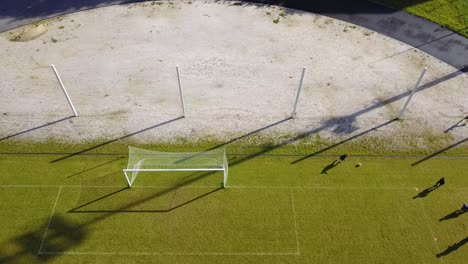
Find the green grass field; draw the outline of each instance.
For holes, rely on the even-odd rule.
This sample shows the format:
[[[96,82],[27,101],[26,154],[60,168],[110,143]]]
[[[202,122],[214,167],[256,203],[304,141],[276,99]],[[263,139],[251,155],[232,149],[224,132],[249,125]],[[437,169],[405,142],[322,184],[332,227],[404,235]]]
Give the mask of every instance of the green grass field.
[[[463,202],[468,202],[468,163],[465,157],[434,157],[427,159],[430,155],[408,156],[364,156],[352,155],[344,162],[334,167],[329,166],[337,156],[273,155],[240,154],[229,155],[230,173],[228,188],[221,190],[222,173],[143,173],[137,178],[134,188],[128,189],[122,172],[127,162],[126,156],[82,153],[84,155],[44,154],[0,154],[0,217],[2,221],[0,232],[0,263],[33,263],[46,261],[52,263],[316,263],[464,263],[468,255],[466,220],[468,215],[455,212]],[[447,179],[447,184],[422,197],[416,197],[433,184],[442,176]],[[354,167],[359,162],[363,163],[361,167]]]
[[[444,26],[468,38],[468,1],[464,0],[391,0],[372,0],[397,9],[401,9],[407,12],[427,19]]]

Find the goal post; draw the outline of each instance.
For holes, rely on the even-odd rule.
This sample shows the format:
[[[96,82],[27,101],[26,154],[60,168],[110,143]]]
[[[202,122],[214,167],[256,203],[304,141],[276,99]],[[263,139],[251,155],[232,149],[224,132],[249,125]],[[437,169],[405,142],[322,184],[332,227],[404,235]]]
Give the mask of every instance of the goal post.
[[[183,152],[179,153],[169,152],[165,152],[143,149],[129,146],[129,152],[127,168],[122,170],[123,172],[129,187],[131,188],[139,173],[140,172],[173,172],[196,171],[223,171],[223,180],[222,187],[226,188],[228,177],[228,163],[224,147],[202,152]]]

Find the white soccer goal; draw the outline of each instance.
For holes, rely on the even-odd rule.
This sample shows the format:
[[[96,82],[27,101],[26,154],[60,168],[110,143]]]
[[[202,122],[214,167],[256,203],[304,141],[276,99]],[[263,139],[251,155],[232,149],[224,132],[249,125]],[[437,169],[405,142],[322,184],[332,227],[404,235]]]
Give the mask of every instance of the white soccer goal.
[[[129,146],[129,155],[127,168],[123,170],[126,179],[129,187],[131,188],[139,172],[162,172],[205,171],[223,171],[223,188],[225,188],[228,180],[228,164],[224,148],[219,148],[207,151],[195,153],[188,152],[178,153],[164,152],[142,149]]]

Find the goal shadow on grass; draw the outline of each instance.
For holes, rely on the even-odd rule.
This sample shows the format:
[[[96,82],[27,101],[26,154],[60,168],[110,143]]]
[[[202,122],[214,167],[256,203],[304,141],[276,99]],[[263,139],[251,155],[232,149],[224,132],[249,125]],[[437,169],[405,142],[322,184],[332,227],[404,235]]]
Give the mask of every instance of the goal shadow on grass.
[[[74,208],[68,211],[68,213],[167,213],[194,202],[223,189],[222,187],[218,187],[214,189],[207,191],[203,191],[199,194],[192,195],[191,197],[187,199],[177,203],[170,203],[170,205],[165,208],[155,209],[130,209],[139,205],[167,194],[171,192],[177,192],[177,189],[184,188],[180,186],[174,186],[174,187],[166,189],[161,192],[156,192],[156,193],[143,198],[142,200],[137,200],[124,205],[116,209],[87,209],[97,203],[103,200],[119,194],[126,191],[129,191],[129,187],[122,188],[104,195],[93,200],[85,203]],[[157,190],[156,188],[146,188],[148,189]],[[143,188],[133,187],[140,190]]]
[[[182,186],[179,185],[168,188],[147,188],[154,190],[159,190],[145,197],[123,205],[114,210],[81,210],[92,204],[115,196],[131,189],[127,187],[112,187],[118,189],[100,196],[68,211],[68,213],[99,213],[97,216],[80,224],[72,223],[58,213],[52,215],[49,223],[46,219],[43,225],[35,230],[30,232],[26,232],[8,241],[0,241],[0,263],[16,263],[20,262],[33,263],[40,261],[47,261],[51,259],[62,255],[69,250],[84,242],[87,237],[86,227],[98,222],[106,219],[117,213],[166,213],[190,204],[217,192],[224,188],[217,187],[186,199],[167,208],[154,210],[133,210],[132,208],[149,201],[174,191]],[[191,174],[192,178],[179,183],[185,185],[193,183],[207,177],[212,176],[212,172],[196,173]],[[18,246],[18,250],[14,252],[8,251],[1,245],[10,245],[12,242]],[[147,189],[143,188],[135,187],[135,189]],[[91,189],[97,187],[88,187]],[[45,229],[47,232],[45,236]]]
[[[196,182],[200,182],[209,177],[213,177],[214,172],[197,172],[186,175],[181,175],[177,182],[172,182],[171,185],[165,184],[158,186],[137,186],[131,187],[108,186],[109,182],[115,182],[116,177],[123,177],[120,171],[107,174],[103,176],[92,179],[85,185],[81,186],[80,197],[76,206],[68,211],[68,213],[162,213],[166,213],[187,205],[210,195],[224,188],[220,184],[211,186],[202,185],[204,186],[190,185]]]

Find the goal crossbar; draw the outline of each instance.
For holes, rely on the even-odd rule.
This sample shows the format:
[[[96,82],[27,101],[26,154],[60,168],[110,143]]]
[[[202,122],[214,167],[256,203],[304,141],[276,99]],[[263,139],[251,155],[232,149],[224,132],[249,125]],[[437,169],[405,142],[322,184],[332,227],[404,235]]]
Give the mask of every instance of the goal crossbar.
[[[224,148],[195,153],[176,153],[162,152],[137,148],[129,146],[129,156],[127,168],[122,170],[123,172],[129,187],[131,188],[139,172],[172,172],[195,171],[223,171],[223,182],[222,186],[226,187],[228,175],[228,164]]]
[[[201,168],[183,168],[179,169],[123,169],[123,171],[128,172],[138,171],[145,172],[156,172],[160,171],[160,172],[179,171],[222,171],[225,169],[223,168],[214,168],[210,169],[210,168],[205,169]]]

